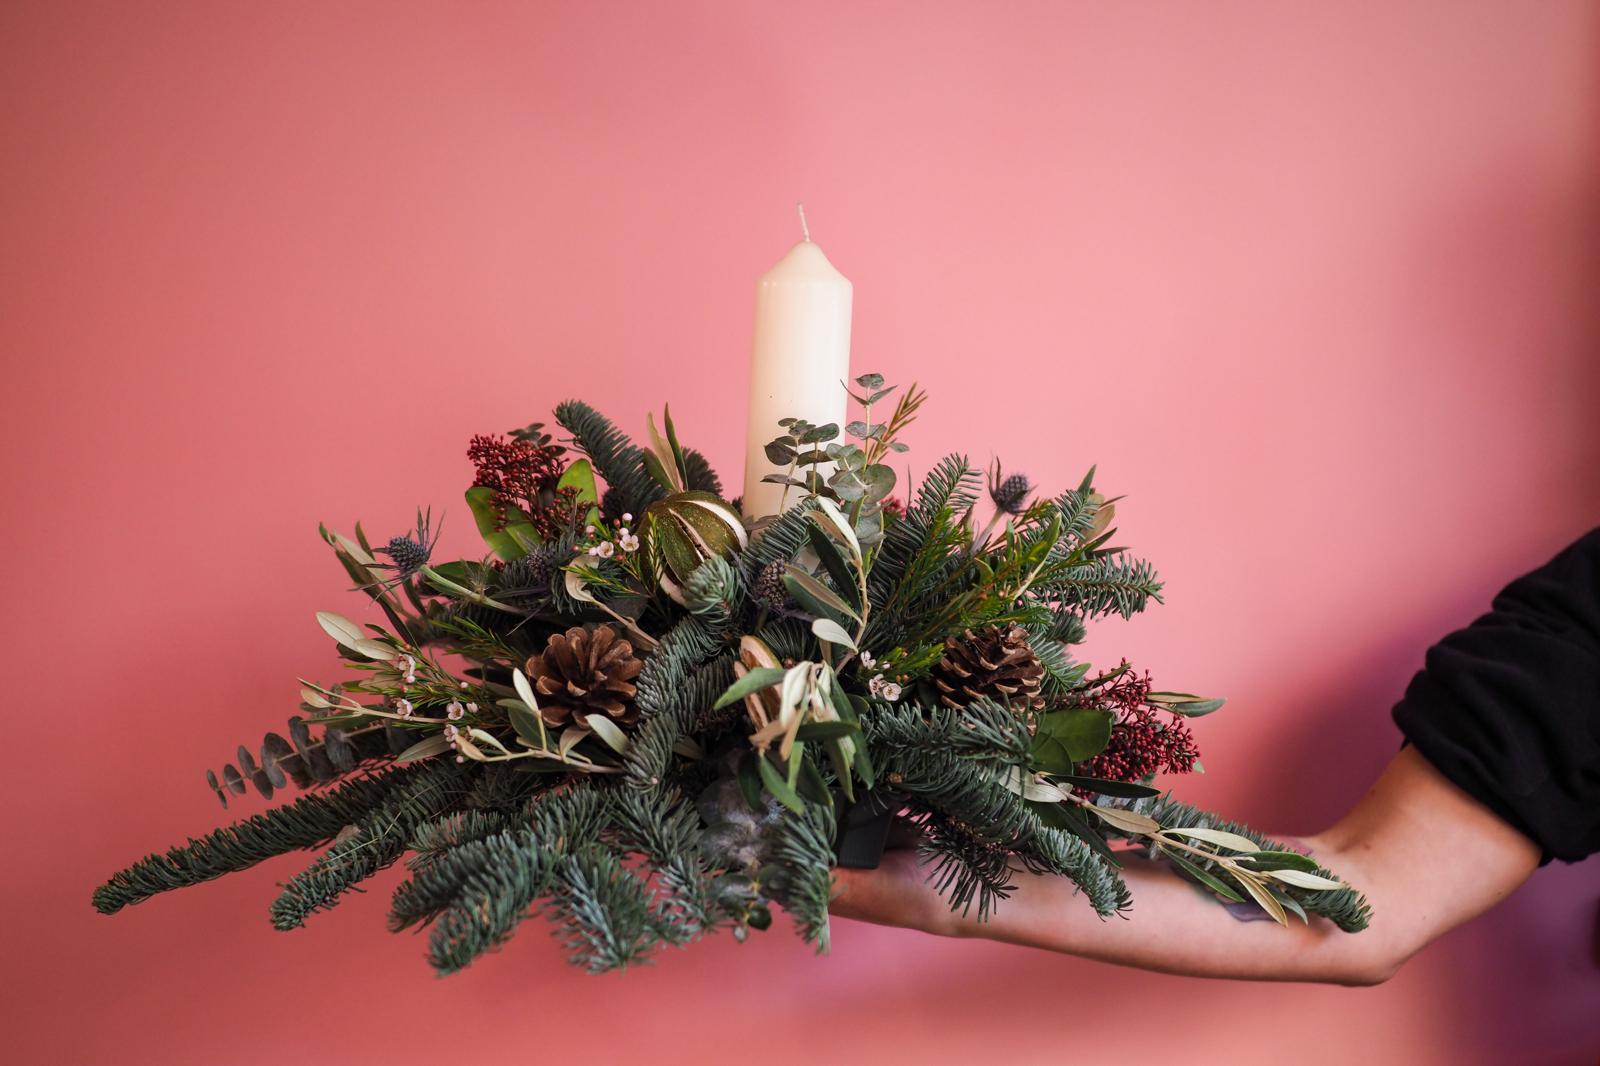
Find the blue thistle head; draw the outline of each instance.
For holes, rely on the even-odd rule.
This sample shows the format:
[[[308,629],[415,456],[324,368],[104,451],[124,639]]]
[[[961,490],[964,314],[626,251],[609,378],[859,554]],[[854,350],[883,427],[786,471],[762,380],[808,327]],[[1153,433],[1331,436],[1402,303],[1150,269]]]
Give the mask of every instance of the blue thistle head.
[[[431,527],[431,512],[425,513],[419,510],[415,529],[407,534],[394,537],[383,547],[376,550],[390,558],[392,568],[400,578],[407,578],[418,572],[429,562],[437,537]]]
[[[1011,515],[1020,515],[1026,510],[1027,502],[1033,491],[1033,486],[1025,475],[1016,473],[1003,477],[999,461],[996,460],[990,471],[988,490],[991,500],[999,511]]]

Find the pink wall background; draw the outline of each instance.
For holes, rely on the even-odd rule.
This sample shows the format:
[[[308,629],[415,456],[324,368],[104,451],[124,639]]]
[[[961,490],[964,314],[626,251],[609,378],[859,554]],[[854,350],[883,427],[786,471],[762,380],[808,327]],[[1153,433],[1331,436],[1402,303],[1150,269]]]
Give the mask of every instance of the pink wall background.
[[[744,3],[615,4],[12,3],[0,7],[0,269],[7,727],[0,1017],[10,1062],[563,1061],[967,1062],[981,1056],[1165,1063],[1178,1033],[1192,1062],[1592,1063],[1599,1044],[1595,865],[1545,869],[1521,894],[1372,991],[1186,982],[991,945],[947,943],[842,922],[825,961],[785,934],[709,943],[624,977],[582,978],[538,924],[460,978],[432,979],[418,940],[382,931],[390,878],[295,935],[271,932],[265,908],[293,858],[104,919],[90,911],[89,890],[126,861],[220,820],[201,774],[293,711],[296,675],[337,676],[313,609],[359,607],[315,533],[316,521],[400,531],[419,502],[447,509],[446,546],[476,551],[460,495],[468,436],[526,423],[580,393],[635,428],[660,401],[737,482],[753,281],[796,237],[793,202],[805,200],[816,237],[856,284],[855,367],[925,384],[936,398],[913,434],[915,464],[960,447],[1061,484],[1097,461],[1104,487],[1128,494],[1121,528],[1167,575],[1169,606],[1095,636],[1098,657],[1131,656],[1169,682],[1232,697],[1200,730],[1209,773],[1180,794],[1288,832],[1315,829],[1359,796],[1399,742],[1386,714],[1427,644],[1600,517],[1596,284],[1600,9],[1591,3],[1210,4]]]

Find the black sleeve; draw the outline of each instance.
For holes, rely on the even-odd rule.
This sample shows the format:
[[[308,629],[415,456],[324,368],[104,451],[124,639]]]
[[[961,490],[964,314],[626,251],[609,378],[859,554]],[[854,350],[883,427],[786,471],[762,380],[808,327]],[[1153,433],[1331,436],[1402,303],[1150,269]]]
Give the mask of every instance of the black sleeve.
[[[1540,845],[1545,858],[1574,862],[1600,850],[1600,529],[1595,529],[1539,569],[1511,583],[1492,601],[1492,611],[1433,645],[1394,713],[1394,720],[1411,743],[1449,779]]]

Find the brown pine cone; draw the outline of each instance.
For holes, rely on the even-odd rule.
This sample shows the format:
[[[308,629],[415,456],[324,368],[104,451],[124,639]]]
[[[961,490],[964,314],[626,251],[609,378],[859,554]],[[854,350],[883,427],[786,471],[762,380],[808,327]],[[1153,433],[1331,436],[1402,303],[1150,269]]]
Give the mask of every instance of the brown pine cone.
[[[946,641],[943,656],[933,671],[932,678],[944,705],[959,708],[985,697],[1008,704],[1014,709],[1040,709],[1045,702],[1041,692],[1045,670],[1041,661],[1028,643],[1026,631],[1019,625],[989,625],[976,630],[969,630]]]
[[[632,724],[639,715],[633,700],[636,690],[634,682],[644,663],[634,656],[632,645],[609,626],[601,625],[592,630],[579,626],[549,637],[544,651],[529,658],[525,669],[534,687],[545,724],[556,728],[566,725],[577,715],[602,713],[621,724]]]

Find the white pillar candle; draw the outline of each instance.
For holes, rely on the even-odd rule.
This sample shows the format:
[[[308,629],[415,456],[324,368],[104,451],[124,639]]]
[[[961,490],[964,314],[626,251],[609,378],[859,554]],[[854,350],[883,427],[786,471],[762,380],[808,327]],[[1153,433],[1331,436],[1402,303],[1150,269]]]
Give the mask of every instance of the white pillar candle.
[[[779,513],[785,486],[761,481],[764,476],[787,470],[768,461],[764,446],[785,432],[777,423],[782,418],[801,418],[819,426],[830,422],[843,426],[847,399],[844,383],[848,378],[852,298],[852,286],[810,239],[802,216],[803,239],[760,279],[757,287],[743,506],[745,516],[758,517]],[[790,488],[787,504],[796,502],[799,489]]]

